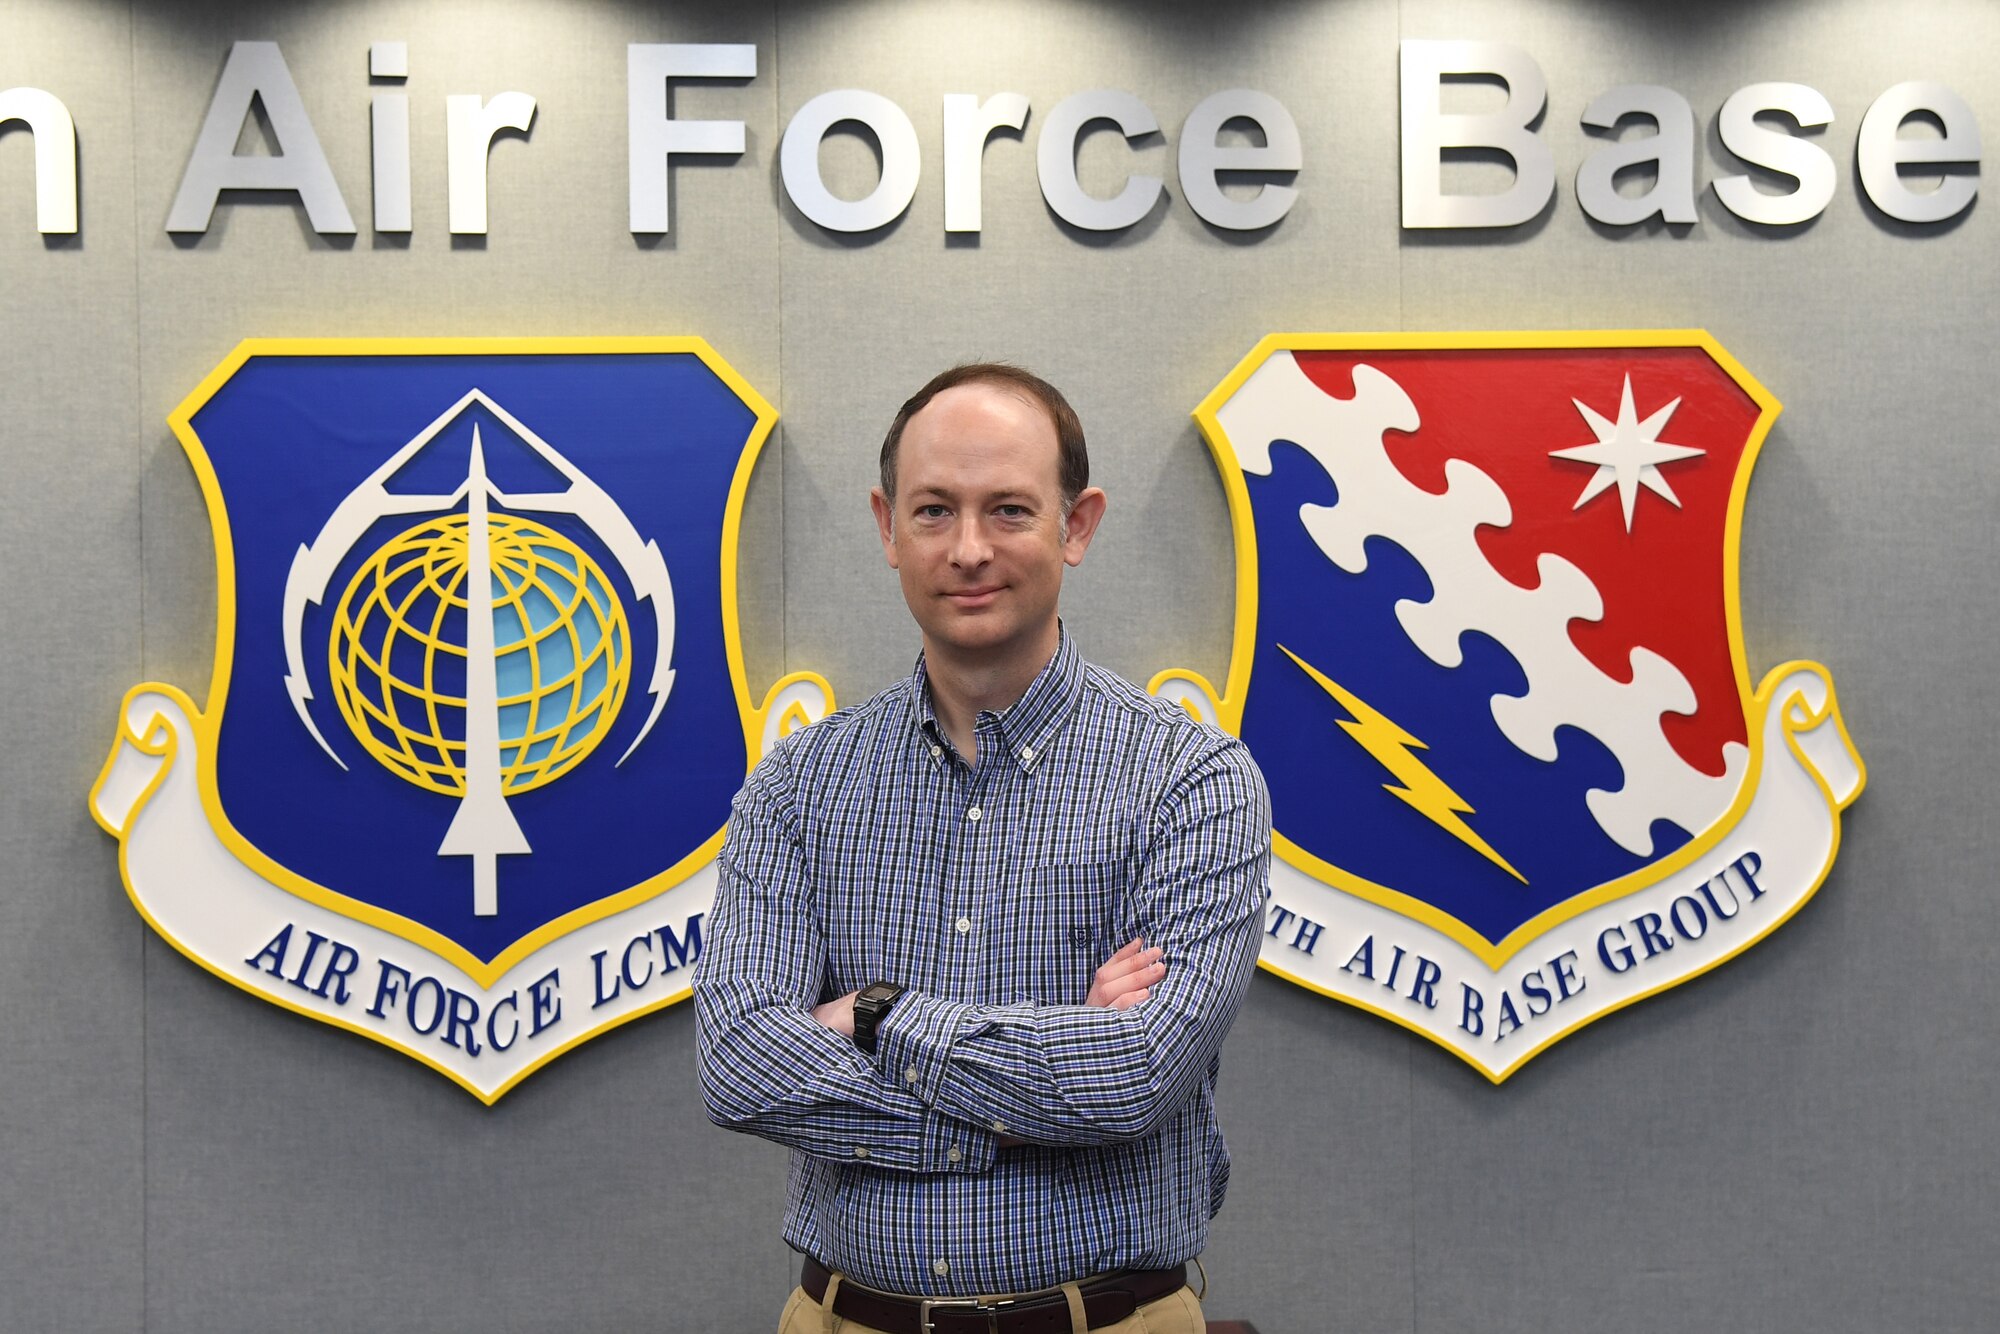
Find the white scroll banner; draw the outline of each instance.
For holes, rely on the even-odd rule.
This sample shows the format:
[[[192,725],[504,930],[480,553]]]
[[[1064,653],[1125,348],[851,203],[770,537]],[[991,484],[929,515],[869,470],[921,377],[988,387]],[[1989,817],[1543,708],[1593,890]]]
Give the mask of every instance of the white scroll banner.
[[[1755,694],[1751,729],[1761,762],[1745,782],[1753,789],[1734,822],[1702,853],[1664,878],[1571,916],[1512,951],[1497,968],[1431,925],[1332,887],[1283,862],[1274,862],[1261,963],[1269,971],[1392,1020],[1440,1043],[1498,1083],[1557,1039],[1615,1010],[1689,979],[1737,955],[1781,925],[1814,894],[1832,866],[1840,841],[1840,812],[1862,789],[1865,771],[1841,720],[1830,677],[1818,664],[1790,663],[1773,670]]]
[[[488,1105],[537,1068],[591,1036],[685,998],[717,880],[713,861],[659,894],[560,936],[520,960],[488,986],[481,986],[457,966],[407,939],[305,899],[257,874],[222,842],[204,811],[201,790],[203,728],[191,700],[173,687],[147,684],[128,693],[122,708],[120,733],[90,798],[93,816],[120,841],[121,872],[131,900],[150,925],[185,955],[225,980],[275,1003],[396,1048],[445,1074]]]

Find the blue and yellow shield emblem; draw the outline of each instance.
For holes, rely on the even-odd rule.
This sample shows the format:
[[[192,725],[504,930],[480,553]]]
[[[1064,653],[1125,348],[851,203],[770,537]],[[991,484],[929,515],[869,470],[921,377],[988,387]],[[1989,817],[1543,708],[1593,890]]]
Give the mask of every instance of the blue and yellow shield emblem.
[[[731,796],[770,740],[831,707],[831,691],[810,672],[786,677],[753,705],[744,673],[735,601],[737,528],[749,475],[777,414],[701,340],[674,339],[246,341],[170,417],[208,501],[217,559],[219,637],[206,704],[169,685],[144,684],[127,695],[120,738],[92,795],[93,813],[121,841],[127,890],[148,921],[183,952],[238,986],[410,1052],[490,1102],[562,1049],[685,995]]]

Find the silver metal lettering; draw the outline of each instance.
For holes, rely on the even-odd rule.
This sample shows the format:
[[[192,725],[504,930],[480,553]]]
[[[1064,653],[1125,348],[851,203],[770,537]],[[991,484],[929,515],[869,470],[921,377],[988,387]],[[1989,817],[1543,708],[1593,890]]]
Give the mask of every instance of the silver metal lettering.
[[[43,234],[72,234],[78,231],[78,203],[76,133],[72,116],[62,101],[44,90],[31,87],[18,87],[0,91],[0,130],[14,120],[25,123],[33,137],[37,230]]]
[[[1747,221],[1770,226],[1795,225],[1816,218],[1832,199],[1835,188],[1835,168],[1831,157],[1817,145],[1756,123],[1757,115],[1774,111],[1790,115],[1803,130],[1830,125],[1835,117],[1829,101],[1814,88],[1800,84],[1776,82],[1748,85],[1725,100],[1717,121],[1724,147],[1744,161],[1797,179],[1797,189],[1783,194],[1767,194],[1757,189],[1748,174],[1717,178],[1712,185],[1718,197],[1733,214]]]
[[[741,155],[746,148],[745,123],[739,120],[677,121],[671,118],[671,87],[674,79],[753,79],[757,72],[756,46],[746,44],[628,44],[628,174],[629,230],[636,234],[664,234],[670,232],[672,157],[687,154]]]
[[[1500,42],[1404,40],[1400,47],[1401,189],[1403,228],[1504,227],[1529,221],[1546,206],[1555,188],[1553,155],[1530,127],[1546,104],[1546,81],[1537,63],[1521,48]],[[1446,149],[1492,148],[1512,159],[1515,180],[1507,190],[1491,195],[1447,195],[1442,191],[1441,166]],[[1501,111],[1488,114],[1444,114],[1440,108],[1440,89],[1447,75],[1491,75],[1506,84],[1507,100]]]
[[[993,133],[1004,128],[1016,131],[1024,129],[1031,105],[1026,95],[1007,91],[982,102],[973,94],[944,94],[944,171],[945,230],[949,233],[978,233],[982,224],[982,152]]]
[[[909,206],[919,181],[921,162],[917,133],[907,114],[891,100],[871,91],[850,89],[824,92],[801,107],[787,126],[780,148],[781,174],[787,194],[804,215],[822,228],[847,233],[868,232],[896,220]],[[881,151],[881,173],[875,189],[861,200],[842,200],[827,189],[819,169],[819,152],[824,137],[835,125],[851,121],[865,126],[875,135]]]
[[[412,195],[409,105],[407,94],[380,90],[371,99],[371,161],[374,229],[378,232],[409,232],[412,227]],[[408,77],[407,43],[386,41],[370,44],[369,75],[374,80],[400,81]]]
[[[1943,83],[1911,80],[1889,88],[1870,106],[1861,123],[1857,147],[1858,170],[1862,186],[1875,206],[1893,218],[1912,223],[1935,223],[1954,217],[1970,206],[1978,191],[1977,175],[1943,175],[1936,189],[1923,193],[1908,188],[1898,168],[1903,164],[1978,165],[1982,155],[1981,138],[1975,115],[1967,103]],[[1903,138],[1898,133],[1905,123],[1922,112],[1936,117],[1944,129],[1942,138]]]
[[[448,204],[449,231],[454,234],[484,234],[488,229],[488,154],[492,139],[502,128],[528,132],[538,108],[534,97],[520,91],[506,91],[483,103],[478,94],[458,94],[446,96]]]
[[[1644,116],[1654,121],[1656,132],[1609,144],[1592,153],[1579,168],[1576,180],[1577,199],[1583,211],[1596,221],[1613,226],[1630,226],[1658,215],[1666,223],[1687,224],[1698,222],[1694,188],[1694,113],[1685,98],[1670,88],[1648,85],[1626,85],[1607,90],[1591,102],[1580,119],[1585,126],[1611,131],[1627,116]],[[1614,180],[1620,171],[1651,162],[1657,179],[1651,189],[1636,198],[1619,194]]]
[[[313,229],[323,235],[352,235],[357,230],[277,43],[241,40],[231,48],[168,217],[165,230],[176,233],[206,232],[222,189],[286,190],[298,194]],[[234,148],[254,100],[262,103],[278,148],[273,155],[237,156]]]
[[[1271,95],[1248,89],[1233,89],[1213,94],[1198,104],[1183,123],[1179,147],[1179,177],[1183,198],[1203,220],[1219,228],[1248,231],[1272,226],[1285,216],[1297,199],[1296,188],[1267,182],[1253,198],[1235,199],[1223,193],[1217,179],[1218,172],[1229,171],[1296,172],[1302,167],[1303,151],[1298,128],[1287,110]],[[1233,120],[1246,120],[1256,125],[1266,141],[1261,145],[1218,143],[1218,135]]]
[[[1132,226],[1148,215],[1164,188],[1160,177],[1131,174],[1118,196],[1102,200],[1085,192],[1076,178],[1076,152],[1083,130],[1095,121],[1111,121],[1129,142],[1159,132],[1159,123],[1151,110],[1133,94],[1107,89],[1078,93],[1057,104],[1044,122],[1037,144],[1037,167],[1041,192],[1049,207],[1066,222],[1088,231],[1113,231]]]

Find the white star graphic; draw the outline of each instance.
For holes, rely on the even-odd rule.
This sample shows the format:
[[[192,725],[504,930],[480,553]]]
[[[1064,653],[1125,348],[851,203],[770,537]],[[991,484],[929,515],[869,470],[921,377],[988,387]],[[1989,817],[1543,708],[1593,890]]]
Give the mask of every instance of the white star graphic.
[[[1702,455],[1706,450],[1675,445],[1658,439],[1658,435],[1682,400],[1678,397],[1641,422],[1637,418],[1629,374],[1625,377],[1617,421],[1613,423],[1577,399],[1571,400],[1597,436],[1596,443],[1550,451],[1551,457],[1598,465],[1572,508],[1578,509],[1616,482],[1622,506],[1625,529],[1631,532],[1638,489],[1641,485],[1679,507],[1679,500],[1659,471],[1658,465]]]

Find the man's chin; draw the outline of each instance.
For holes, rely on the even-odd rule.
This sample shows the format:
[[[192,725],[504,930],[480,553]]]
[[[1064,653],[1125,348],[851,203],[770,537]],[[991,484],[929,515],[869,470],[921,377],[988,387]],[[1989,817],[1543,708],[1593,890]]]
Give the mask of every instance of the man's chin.
[[[956,652],[995,651],[1010,643],[1013,637],[1006,633],[1004,628],[989,619],[960,618],[948,624],[934,627],[928,632],[928,638]]]
[[[924,627],[926,638],[938,648],[959,655],[986,653],[1002,654],[1027,637],[1022,629],[989,612],[965,611],[943,617]]]

